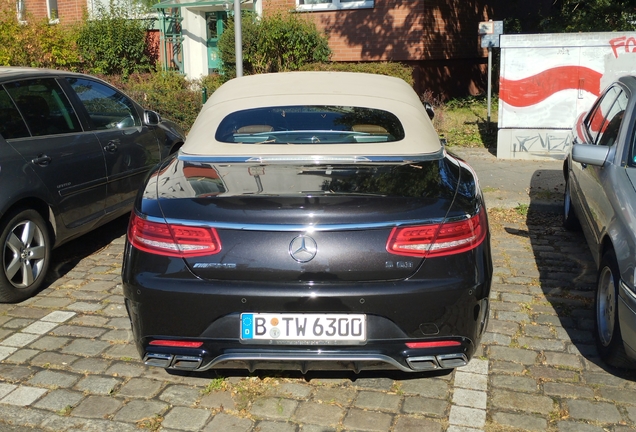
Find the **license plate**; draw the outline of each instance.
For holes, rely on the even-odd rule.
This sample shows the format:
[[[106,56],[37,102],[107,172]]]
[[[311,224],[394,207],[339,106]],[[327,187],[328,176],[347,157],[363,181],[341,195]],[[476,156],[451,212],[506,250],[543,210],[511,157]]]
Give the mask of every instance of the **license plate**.
[[[309,342],[362,342],[366,340],[366,316],[362,314],[295,314],[257,313],[243,313],[241,317],[241,339],[245,341],[286,341],[290,343]]]

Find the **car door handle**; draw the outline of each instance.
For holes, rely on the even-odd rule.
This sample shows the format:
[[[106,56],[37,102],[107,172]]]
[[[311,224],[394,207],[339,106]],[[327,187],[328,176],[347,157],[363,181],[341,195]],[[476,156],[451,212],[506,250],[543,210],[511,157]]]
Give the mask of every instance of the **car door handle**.
[[[104,149],[105,150],[112,153],[116,152],[118,148],[118,144],[121,142],[118,140],[113,140],[108,142]]]
[[[39,154],[36,158],[32,159],[32,163],[36,164],[40,166],[48,166],[52,159],[48,156],[44,154]]]

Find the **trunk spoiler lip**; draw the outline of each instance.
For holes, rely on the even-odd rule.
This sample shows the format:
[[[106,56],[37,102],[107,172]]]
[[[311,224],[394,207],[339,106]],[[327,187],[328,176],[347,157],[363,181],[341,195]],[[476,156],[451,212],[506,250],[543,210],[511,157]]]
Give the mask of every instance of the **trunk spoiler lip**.
[[[324,224],[309,225],[305,224],[253,224],[230,222],[206,221],[202,221],[183,219],[168,218],[139,215],[142,218],[152,222],[201,227],[210,227],[218,229],[226,229],[248,231],[291,232],[303,232],[307,233],[316,232],[343,231],[381,229],[390,229],[396,227],[416,225],[423,225],[439,223],[456,222],[468,219],[475,215],[465,214],[464,215],[451,218],[440,217],[428,219],[406,220],[391,220],[382,222],[362,223]]]
[[[177,156],[179,160],[187,162],[208,163],[218,164],[221,163],[244,163],[267,164],[289,164],[293,163],[316,164],[384,164],[388,163],[393,164],[407,164],[440,159],[445,156],[445,151],[442,147],[440,150],[429,154],[395,156],[385,155],[378,156],[348,155],[277,155],[241,157],[233,156],[200,156],[188,155],[181,153]]]

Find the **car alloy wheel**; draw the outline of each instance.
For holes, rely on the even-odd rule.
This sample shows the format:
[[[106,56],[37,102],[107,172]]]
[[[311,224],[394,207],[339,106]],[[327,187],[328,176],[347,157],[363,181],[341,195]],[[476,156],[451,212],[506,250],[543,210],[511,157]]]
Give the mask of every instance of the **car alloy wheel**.
[[[600,270],[597,297],[597,317],[599,342],[605,347],[609,346],[612,341],[612,337],[614,332],[614,328],[616,324],[616,294],[614,277],[610,268],[606,266]]]
[[[45,276],[49,261],[50,249],[48,234],[45,223],[41,216],[35,210],[25,210],[12,216],[3,227],[0,239],[2,246],[3,271],[0,280],[0,301],[19,301],[29,297],[39,288]]]
[[[618,309],[618,294],[620,275],[614,251],[610,250],[603,255],[598,272],[596,302],[595,306],[596,314],[596,334],[597,348],[601,357],[608,365],[618,368],[632,368],[633,366],[626,354],[620,329]]]

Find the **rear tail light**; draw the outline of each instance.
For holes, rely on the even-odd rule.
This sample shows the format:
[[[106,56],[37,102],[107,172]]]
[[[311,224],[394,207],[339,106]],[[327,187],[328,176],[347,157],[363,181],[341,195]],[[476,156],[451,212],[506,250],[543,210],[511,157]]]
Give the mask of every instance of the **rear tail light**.
[[[149,342],[149,345],[154,346],[174,347],[185,348],[198,348],[202,346],[204,342],[198,341],[194,341],[172,340],[153,340]]]
[[[457,222],[403,227],[397,227],[392,230],[386,248],[388,252],[400,255],[423,257],[429,257],[442,256],[469,251],[482,243],[488,232],[486,212],[482,210],[477,214],[469,219]]]
[[[146,252],[160,255],[185,258],[215,254],[221,251],[221,244],[217,233],[214,228],[152,222],[141,218],[133,212],[128,229],[128,240],[136,248]]]
[[[441,341],[437,341],[415,342],[411,342],[405,343],[406,347],[413,349],[429,348],[452,347],[459,346],[462,344],[458,341],[453,341],[443,340]]]

